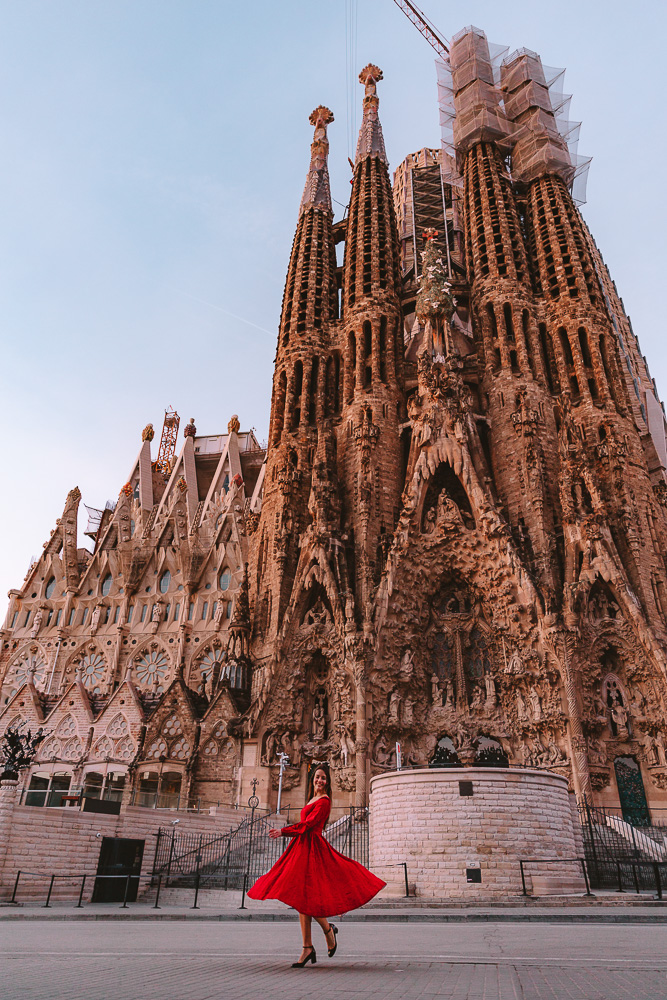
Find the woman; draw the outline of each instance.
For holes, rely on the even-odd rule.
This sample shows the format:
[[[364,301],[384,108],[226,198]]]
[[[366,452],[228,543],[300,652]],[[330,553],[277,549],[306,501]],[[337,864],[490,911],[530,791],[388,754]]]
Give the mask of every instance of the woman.
[[[272,838],[287,836],[294,839],[269,872],[259,878],[248,892],[249,897],[257,899],[278,899],[299,911],[303,943],[303,949],[299,960],[291,967],[302,968],[309,963],[316,964],[316,954],[310,931],[313,917],[325,933],[329,957],[333,957],[337,948],[337,927],[326,919],[330,915],[341,914],[361,906],[375,896],[386,884],[357,862],[342,855],[330,846],[321,834],[329,816],[331,807],[331,781],[328,768],[319,765],[310,777],[308,802],[302,810],[299,823],[269,832]]]

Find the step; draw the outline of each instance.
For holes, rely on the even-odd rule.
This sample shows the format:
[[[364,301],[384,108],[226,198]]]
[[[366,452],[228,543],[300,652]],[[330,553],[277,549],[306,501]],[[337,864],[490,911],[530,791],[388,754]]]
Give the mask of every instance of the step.
[[[578,894],[585,894],[586,888],[583,876],[553,875],[531,875],[527,880],[529,890],[535,896]]]

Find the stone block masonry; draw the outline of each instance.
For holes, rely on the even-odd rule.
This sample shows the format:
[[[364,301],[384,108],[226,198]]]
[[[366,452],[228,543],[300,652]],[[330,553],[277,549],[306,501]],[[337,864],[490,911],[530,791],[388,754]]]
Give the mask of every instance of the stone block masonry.
[[[581,855],[575,836],[566,778],[546,771],[477,767],[412,770],[376,776],[371,783],[370,836],[370,866],[381,878],[395,879],[398,865],[407,862],[409,881],[415,883],[417,896],[436,899],[449,898],[480,899],[521,893],[520,859],[573,859]],[[575,878],[584,892],[583,879],[574,862],[539,867],[540,874]],[[468,882],[473,871],[480,872],[481,882]]]

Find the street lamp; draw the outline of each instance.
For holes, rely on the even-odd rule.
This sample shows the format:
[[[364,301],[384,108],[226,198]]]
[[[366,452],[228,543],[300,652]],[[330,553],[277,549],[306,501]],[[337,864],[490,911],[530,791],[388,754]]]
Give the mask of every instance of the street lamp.
[[[289,764],[289,756],[283,752],[278,753],[279,767],[279,778],[278,793],[276,813],[280,815],[283,775],[286,764]]]

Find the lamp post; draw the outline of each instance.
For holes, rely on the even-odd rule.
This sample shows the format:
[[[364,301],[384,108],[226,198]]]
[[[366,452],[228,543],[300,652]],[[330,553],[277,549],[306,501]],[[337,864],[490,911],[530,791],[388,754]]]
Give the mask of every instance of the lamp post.
[[[283,775],[285,767],[289,762],[289,756],[283,752],[278,753],[279,767],[279,779],[277,803],[276,813],[279,815],[281,810],[281,801],[282,791]]]

